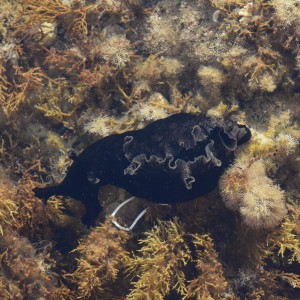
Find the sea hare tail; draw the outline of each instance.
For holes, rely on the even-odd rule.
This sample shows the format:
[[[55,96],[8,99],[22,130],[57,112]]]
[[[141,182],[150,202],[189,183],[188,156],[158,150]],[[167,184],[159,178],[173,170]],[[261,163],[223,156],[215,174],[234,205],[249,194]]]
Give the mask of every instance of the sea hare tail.
[[[41,199],[45,202],[47,202],[48,198],[49,198],[54,195],[61,195],[61,187],[58,185],[56,186],[47,187],[43,188],[39,188],[37,187],[33,189],[33,191],[35,194],[35,196]]]
[[[54,195],[69,196],[82,202],[83,202],[86,208],[86,215],[82,218],[82,222],[88,226],[95,226],[98,216],[102,209],[100,204],[98,200],[98,190],[89,190],[85,192],[77,193],[69,189],[64,185],[59,185],[42,188],[37,187],[33,189],[35,196],[43,200],[45,204],[50,197]]]
[[[89,201],[85,202],[86,212],[85,216],[82,219],[82,223],[88,226],[89,227],[93,227],[96,225],[99,214],[101,212],[102,208],[98,200],[98,196],[96,195],[95,194],[93,198],[92,194],[91,197],[90,196]]]

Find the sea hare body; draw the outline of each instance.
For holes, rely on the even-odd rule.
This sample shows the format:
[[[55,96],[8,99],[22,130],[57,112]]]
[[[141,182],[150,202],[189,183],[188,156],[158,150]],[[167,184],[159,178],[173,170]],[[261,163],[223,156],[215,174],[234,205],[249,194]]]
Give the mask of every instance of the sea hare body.
[[[99,187],[110,184],[123,188],[133,195],[158,203],[173,203],[187,201],[208,193],[217,185],[219,179],[225,168],[232,162],[235,148],[251,139],[251,132],[246,126],[238,124],[232,121],[219,121],[199,115],[180,113],[157,121],[150,124],[143,129],[108,136],[91,144],[78,156],[74,157],[74,161],[62,183],[56,186],[34,189],[36,196],[43,199],[47,199],[53,195],[70,196],[83,202],[87,208],[87,212],[83,220],[88,225],[94,224],[101,209],[97,196]]]

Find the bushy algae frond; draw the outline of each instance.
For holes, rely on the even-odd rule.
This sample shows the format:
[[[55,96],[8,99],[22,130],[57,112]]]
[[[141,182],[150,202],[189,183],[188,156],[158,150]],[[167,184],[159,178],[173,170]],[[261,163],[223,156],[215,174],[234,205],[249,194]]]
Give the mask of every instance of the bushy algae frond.
[[[91,297],[94,299],[102,298],[111,285],[117,278],[122,259],[126,255],[125,244],[130,236],[127,232],[121,231],[112,225],[110,218],[105,223],[95,228],[86,236],[81,240],[79,246],[74,251],[79,254],[77,270],[70,276],[77,283],[80,297],[86,299]]]
[[[14,200],[15,190],[15,188],[11,182],[6,179],[2,174],[0,177],[0,234],[4,235],[3,234],[3,227],[6,227],[8,223],[9,225],[14,219],[14,217],[17,213],[17,205]],[[0,168],[0,171],[3,172],[3,168]]]
[[[1,259],[0,266],[1,270],[0,279],[0,293],[1,299],[57,299],[61,300],[66,298],[71,299],[71,293],[64,285],[59,283],[56,279],[56,274],[50,269],[55,266],[54,260],[50,258],[50,254],[51,244],[47,243],[38,250],[37,245],[33,246],[27,239],[19,236],[12,228],[7,227],[4,231],[4,234],[0,236],[0,255]]]
[[[222,195],[226,206],[230,209],[239,211],[245,224],[250,227],[258,229],[263,228],[272,229],[279,225],[287,212],[285,205],[285,197],[284,192],[267,177],[263,163],[258,161],[249,161],[241,156],[222,176],[219,183],[221,195]]]
[[[280,227],[269,235],[268,238],[269,249],[275,254],[279,257],[284,258],[290,265],[294,262],[300,263],[300,229],[299,225],[300,217],[300,207],[293,205],[289,205],[289,215],[285,217],[283,222]]]
[[[0,60],[0,101],[1,105],[5,105],[7,100],[9,97],[9,91],[10,83],[8,82],[6,74],[5,75],[6,70],[4,66],[3,60]]]
[[[197,278],[190,281],[187,287],[187,291],[186,295],[183,299],[195,299],[199,300],[212,299],[221,299],[221,294],[225,292],[228,284],[225,279],[223,275],[223,268],[219,260],[217,251],[214,248],[214,243],[212,238],[207,234],[201,235],[196,233],[193,237],[193,243],[196,249],[196,267],[199,274]]]
[[[51,240],[53,237],[53,229],[50,225],[50,221],[60,222],[63,214],[62,211],[62,205],[61,200],[57,197],[52,198],[47,208],[41,201],[41,200],[35,197],[32,188],[37,184],[28,173],[23,175],[23,177],[19,185],[16,193],[14,197],[14,200],[18,207],[18,214],[15,218],[14,226],[18,233],[26,237],[31,241],[36,242],[43,240]]]
[[[57,87],[60,85],[59,80],[50,78],[42,71],[40,67],[32,68],[25,71],[22,67],[15,66],[8,71],[9,73],[14,72],[14,76],[10,80],[8,83],[8,79],[6,76],[4,66],[0,66],[0,89],[2,92],[0,98],[0,104],[2,108],[6,115],[10,115],[15,112],[19,110],[20,106],[26,103],[30,97],[30,95],[36,93],[41,92],[43,85],[47,85],[51,86],[55,85]]]
[[[128,271],[138,279],[133,282],[133,288],[127,298],[128,300],[149,299],[163,300],[165,296],[169,294],[171,290],[175,290],[180,295],[185,295],[186,289],[185,275],[183,269],[191,259],[190,251],[184,239],[184,232],[182,226],[177,220],[172,221],[161,221],[149,231],[145,233],[145,238],[139,241],[141,248],[138,255],[134,255],[131,257],[125,257],[125,265]]]
[[[25,21],[18,26],[15,34],[17,34],[21,31],[28,31],[35,27],[39,27],[42,23],[46,22],[50,23],[55,21],[59,17],[64,17],[70,21],[69,28],[72,31],[81,34],[86,35],[88,31],[87,30],[86,13],[93,8],[95,8],[95,5],[82,6],[81,2],[76,2],[79,4],[79,8],[74,8],[67,5],[64,1],[58,0],[41,0],[43,1],[31,0],[30,1],[20,0],[23,8],[22,14],[22,18],[25,18]]]

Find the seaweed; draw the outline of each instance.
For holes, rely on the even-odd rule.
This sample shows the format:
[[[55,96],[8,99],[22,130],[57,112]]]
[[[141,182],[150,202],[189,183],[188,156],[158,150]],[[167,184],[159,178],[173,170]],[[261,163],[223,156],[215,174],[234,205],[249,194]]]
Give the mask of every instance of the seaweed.
[[[300,290],[299,219],[300,196],[299,125],[300,58],[299,37],[299,2],[294,0],[183,0],[179,1],[111,0],[1,0],[0,5],[0,169],[0,299],[11,299],[159,299],[298,299]],[[110,215],[123,201],[132,197],[125,190],[109,185],[101,188],[98,196],[103,206],[96,228],[87,228],[81,221],[86,208],[71,197],[51,197],[46,206],[34,194],[31,188],[57,184],[65,177],[74,157],[96,140],[110,135],[139,130],[154,122],[179,113],[187,113],[216,119],[221,123],[229,119],[249,127],[252,134],[251,141],[235,150],[236,159],[228,165],[216,188],[209,193],[190,201],[167,206],[137,198],[121,208],[112,220]],[[129,234],[115,227],[116,221],[125,228],[146,208],[146,212]]]

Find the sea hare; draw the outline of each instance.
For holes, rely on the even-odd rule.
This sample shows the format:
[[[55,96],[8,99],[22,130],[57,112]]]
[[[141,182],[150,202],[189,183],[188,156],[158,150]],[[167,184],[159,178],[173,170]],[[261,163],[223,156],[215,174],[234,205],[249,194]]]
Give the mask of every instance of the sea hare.
[[[232,120],[222,121],[200,115],[196,115],[185,113],[180,113],[154,122],[142,129],[108,136],[95,142],[89,146],[78,156],[73,156],[74,162],[70,167],[65,178],[59,185],[34,189],[35,195],[40,198],[45,200],[54,195],[70,196],[83,202],[86,207],[86,214],[82,221],[89,225],[94,224],[102,207],[98,200],[98,188],[107,184],[111,184],[127,190],[131,194],[158,203],[174,203],[187,201],[205,194],[215,188],[221,175],[226,167],[232,162],[235,148],[251,139],[251,132],[246,126],[238,124]]]

